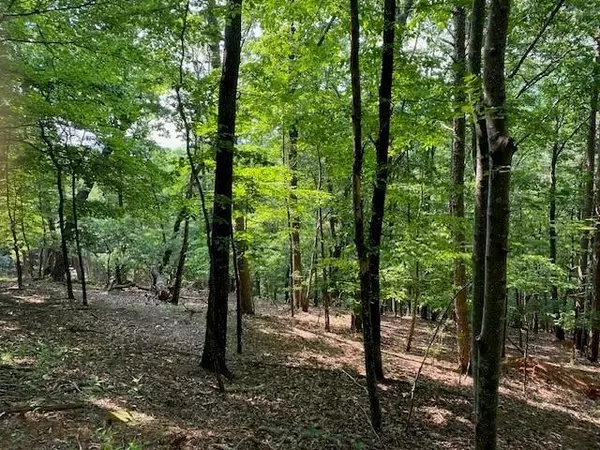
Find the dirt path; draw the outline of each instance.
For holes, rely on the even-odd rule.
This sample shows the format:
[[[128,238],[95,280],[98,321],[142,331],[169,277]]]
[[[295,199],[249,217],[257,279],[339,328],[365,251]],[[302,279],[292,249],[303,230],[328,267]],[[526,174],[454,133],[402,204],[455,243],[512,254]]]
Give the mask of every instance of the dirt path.
[[[284,310],[258,304],[260,315],[244,318],[244,355],[229,354],[230,367],[237,377],[224,394],[218,392],[215,377],[197,368],[203,339],[205,304],[199,299],[181,308],[155,304],[138,292],[111,294],[93,290],[89,310],[67,302],[56,288],[10,291],[4,285],[0,292],[0,409],[55,405],[79,406],[75,409],[3,414],[0,418],[0,449],[239,449],[468,449],[471,444],[471,384],[454,373],[452,328],[443,333],[433,346],[434,359],[426,364],[420,384],[410,432],[404,433],[412,378],[420,362],[433,325],[421,322],[412,354],[402,352],[409,320],[386,317],[383,324],[384,360],[389,381],[380,385],[384,412],[384,430],[380,438],[371,431],[367,418],[368,404],[362,378],[362,345],[358,337],[347,331],[348,317],[342,313],[332,318],[333,333],[325,333],[319,311],[290,318]],[[512,370],[503,382],[501,409],[501,449],[600,449],[600,411],[597,403],[578,390],[530,374],[526,396],[523,392],[522,373]],[[600,382],[600,368],[589,366],[559,366],[561,361],[547,361],[563,371]],[[534,338],[531,348],[540,347],[539,357],[559,351],[568,362],[569,350],[552,344],[549,335]],[[230,329],[231,350],[235,352],[234,329]],[[127,423],[109,415],[107,411],[116,411]]]

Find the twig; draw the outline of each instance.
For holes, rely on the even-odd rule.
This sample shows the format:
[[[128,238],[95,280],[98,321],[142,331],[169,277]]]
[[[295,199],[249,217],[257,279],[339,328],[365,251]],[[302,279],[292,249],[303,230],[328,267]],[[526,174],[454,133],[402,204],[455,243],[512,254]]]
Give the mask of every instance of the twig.
[[[353,377],[346,371],[343,369],[341,369],[343,373],[347,375],[357,386],[361,387],[364,391],[368,393],[368,391],[366,387],[362,385]]]
[[[355,399],[354,399],[356,403],[361,410],[364,414],[371,428],[371,429],[377,438],[379,440],[380,440],[380,436],[379,435],[373,426],[369,415],[361,405],[359,401]]]
[[[443,323],[445,322],[447,314],[458,295],[471,286],[472,281],[470,281],[457,291],[451,299],[445,309],[443,314],[429,343],[422,361],[413,381],[413,385],[410,393],[411,399],[408,418],[406,423],[405,432],[407,432],[410,426],[410,422],[412,417],[412,413],[414,408],[414,394],[416,390],[417,383],[429,353],[431,347]]]

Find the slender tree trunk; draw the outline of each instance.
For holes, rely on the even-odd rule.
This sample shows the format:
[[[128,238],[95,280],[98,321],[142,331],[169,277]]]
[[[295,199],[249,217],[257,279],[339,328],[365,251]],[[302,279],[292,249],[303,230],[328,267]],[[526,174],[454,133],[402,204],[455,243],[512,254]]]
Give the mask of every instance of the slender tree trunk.
[[[291,231],[292,253],[292,297],[296,308],[302,308],[303,312],[308,312],[308,296],[304,295],[302,280],[302,259],[300,243],[300,218],[297,212],[297,197],[296,192],[298,185],[298,179],[297,175],[298,167],[298,131],[294,124],[289,131],[290,144],[289,142],[289,165],[292,173],[290,185],[291,189],[290,197],[291,209]]]
[[[490,175],[484,303],[481,331],[477,341],[479,357],[475,437],[477,450],[495,450],[497,446],[497,413],[501,355],[507,291],[507,265],[510,195],[510,179],[512,156],[515,149],[514,143],[509,136],[506,117],[505,57],[510,11],[510,0],[492,0],[485,44],[484,87],[486,118],[490,155]]]
[[[596,163],[596,182],[595,213],[594,248],[595,261],[594,262],[594,290],[592,298],[591,311],[591,324],[592,334],[590,344],[590,360],[594,362],[598,361],[598,357],[600,340],[600,149],[597,149],[598,160]],[[588,147],[596,148],[597,144],[596,137],[597,131],[598,89],[600,82],[600,35],[597,39],[596,60],[594,71],[594,82],[595,98],[593,98],[588,139]]]
[[[57,189],[59,197],[58,213],[59,215],[59,225],[61,237],[61,252],[63,268],[66,281],[68,299],[74,299],[74,295],[72,285],[71,275],[69,267],[69,259],[65,227],[65,219],[64,208],[65,202],[62,175],[62,169],[56,163],[56,177]]]
[[[189,217],[186,217],[184,220],[182,239],[179,257],[175,275],[174,286],[173,284],[172,295],[170,302],[176,306],[179,302],[180,296],[183,279],[183,275],[185,267],[185,262],[187,257],[187,253],[189,246]]]
[[[594,291],[592,297],[591,313],[592,327],[592,338],[590,342],[590,361],[594,362],[598,361],[598,347],[600,343],[600,235],[600,150],[597,151],[599,160],[596,163],[596,195],[594,208],[595,210],[595,226],[593,242],[594,244]],[[596,63],[594,66],[594,76],[592,92],[592,105],[590,115],[590,124],[588,132],[588,155],[596,150],[597,142],[597,132],[598,98],[600,87],[600,36],[598,36],[596,46]]]
[[[473,377],[475,414],[476,416],[477,394],[478,355],[476,349],[477,345],[476,341],[480,333],[483,313],[485,274],[485,262],[487,219],[487,209],[489,182],[489,153],[486,124],[483,106],[481,71],[483,36],[486,12],[486,0],[473,0],[471,16],[469,45],[468,50],[468,71],[476,80],[476,96],[472,101],[475,111],[473,129],[473,136],[475,168],[475,189],[473,249],[473,293],[471,313],[472,339],[471,348],[472,359],[471,364]]]
[[[17,286],[19,290],[23,289],[23,272],[21,260],[20,251],[17,234],[16,227],[15,211],[11,208],[10,196],[9,163],[9,145],[6,148],[5,174],[6,192],[6,204],[11,234],[13,242],[13,250],[15,254],[15,258],[17,277]]]
[[[206,334],[201,363],[202,367],[227,376],[231,375],[226,365],[226,359],[229,264],[229,255],[232,214],[231,210],[233,171],[233,153],[235,142],[236,106],[241,47],[241,28],[242,0],[229,0],[227,4],[227,16],[225,32],[225,58],[220,83],[218,109],[218,132],[216,150],[215,182],[211,242],[211,282],[209,288],[209,296]]]
[[[26,233],[25,229],[24,218],[25,214],[25,210],[22,196],[20,196],[20,229],[27,256],[25,265],[30,278],[33,280],[35,278],[34,273],[34,266],[32,257],[32,253]]]
[[[406,347],[406,352],[410,352],[414,335],[415,328],[417,320],[417,307],[419,299],[420,293],[420,284],[419,262],[416,263],[415,272],[414,295],[412,302],[411,324],[409,330]]]
[[[466,13],[464,7],[456,7],[453,14],[454,28],[454,91],[455,113],[453,137],[452,168],[452,178],[453,186],[451,198],[451,213],[456,220],[454,235],[455,251],[463,253],[466,247],[464,227],[463,223],[465,214],[464,195],[465,147],[466,123],[464,113],[458,113],[465,102],[465,90],[463,85],[465,77],[466,63],[465,47],[466,33]],[[467,301],[467,293],[464,287],[466,283],[466,272],[464,260],[459,256],[454,262],[454,288],[457,292],[454,305],[456,315],[458,359],[459,369],[461,374],[467,373],[470,363],[471,345]]]
[[[557,177],[557,166],[560,149],[558,141],[553,146],[551,165],[550,205],[549,208],[549,234],[550,262],[555,265],[557,261],[557,243],[556,220],[556,199]],[[560,308],[558,294],[558,287],[554,283],[551,287],[551,299],[554,311],[556,321],[560,320]],[[565,333],[564,328],[557,323],[554,327],[556,340],[565,340]]]
[[[370,284],[369,261],[365,240],[362,188],[362,170],[364,155],[364,150],[362,140],[362,115],[359,52],[360,33],[358,0],[350,0],[351,36],[350,65],[352,92],[353,164],[353,210],[355,234],[355,242],[359,264],[360,293],[365,359],[365,368],[370,405],[371,417],[371,423],[377,432],[381,429],[382,414],[377,391],[376,350],[373,335],[373,322],[370,317],[373,309],[370,304]]]
[[[383,43],[381,61],[381,76],[379,88],[379,125],[378,136],[375,144],[377,165],[372,201],[371,217],[369,231],[369,242],[368,253],[369,257],[370,295],[371,318],[373,331],[373,344],[375,351],[375,368],[377,379],[382,380],[384,376],[381,352],[381,334],[380,297],[380,251],[388,177],[388,160],[390,133],[393,73],[394,69],[394,52],[396,16],[396,0],[384,0],[383,35]]]
[[[242,308],[241,275],[239,263],[239,255],[237,249],[236,242],[232,228],[231,235],[231,243],[233,258],[235,279],[236,301],[236,333],[237,353],[242,355],[243,347],[243,322],[242,318],[243,314]]]
[[[237,257],[237,264],[239,269],[241,305],[241,312],[244,314],[254,314],[254,305],[252,297],[252,289],[249,263],[246,256],[247,246],[245,238],[240,238],[238,237],[235,242],[236,243]],[[235,227],[236,235],[239,236],[238,232],[243,234],[246,230],[245,218],[242,216],[238,216],[235,221]]]
[[[76,247],[80,270],[82,294],[82,303],[85,307],[88,305],[86,281],[84,263],[80,240],[78,222],[77,207],[76,184],[76,179],[74,171],[73,172],[71,178],[72,209],[74,230]]]

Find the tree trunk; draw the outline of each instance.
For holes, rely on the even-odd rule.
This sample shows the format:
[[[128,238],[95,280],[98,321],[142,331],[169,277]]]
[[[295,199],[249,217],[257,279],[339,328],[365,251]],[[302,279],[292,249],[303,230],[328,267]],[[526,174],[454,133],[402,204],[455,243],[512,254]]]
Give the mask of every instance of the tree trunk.
[[[394,72],[394,55],[396,8],[396,0],[384,0],[382,53],[381,60],[381,76],[379,88],[379,123],[378,136],[375,143],[376,155],[376,168],[375,183],[373,191],[371,217],[369,231],[369,243],[368,252],[369,258],[370,296],[370,304],[371,310],[370,319],[372,323],[375,354],[375,367],[377,379],[381,381],[384,377],[381,352],[381,333],[380,296],[380,250],[388,176],[388,158],[390,134],[393,70]]]
[[[252,295],[252,288],[249,263],[246,256],[247,246],[245,238],[241,238],[237,237],[236,241],[237,259],[237,264],[239,269],[241,304],[241,310],[243,314],[254,314],[254,305]],[[245,218],[242,216],[238,216],[235,221],[235,229],[236,233],[244,233],[246,230]]]
[[[362,191],[362,170],[364,155],[364,150],[362,140],[362,116],[359,53],[360,33],[358,0],[350,0],[351,36],[350,65],[352,92],[353,163],[352,185],[353,189],[353,211],[355,234],[355,242],[359,265],[360,294],[365,358],[365,370],[370,403],[371,423],[376,432],[380,431],[382,418],[381,409],[377,392],[376,353],[373,336],[373,322],[370,317],[372,309],[370,302],[370,288],[369,257],[365,243],[365,238]]]
[[[471,345],[473,382],[475,399],[474,404],[476,408],[478,366],[477,339],[480,335],[483,312],[485,276],[485,263],[488,195],[489,183],[489,153],[486,124],[483,105],[483,98],[481,94],[481,70],[483,35],[486,12],[486,0],[473,0],[470,29],[470,35],[468,51],[468,72],[476,78],[477,95],[473,102],[475,111],[473,129],[473,149],[475,165],[475,190],[473,246],[473,281],[473,293],[471,317],[472,331],[472,340]]]
[[[6,204],[11,234],[13,242],[13,250],[15,254],[15,258],[17,277],[17,283],[18,289],[23,289],[23,271],[16,228],[16,219],[14,215],[15,211],[11,211],[10,193],[9,166],[9,147],[7,144],[6,151],[5,172],[6,194]]]
[[[233,171],[233,152],[235,140],[236,106],[241,47],[241,28],[242,0],[229,0],[227,4],[227,17],[225,31],[225,58],[220,82],[218,108],[215,179],[211,244],[211,263],[206,335],[202,357],[201,366],[207,369],[227,376],[231,375],[226,365],[227,323],[228,302],[229,256],[232,214],[231,210]]]
[[[550,205],[549,208],[549,236],[550,262],[556,265],[557,257],[557,243],[556,220],[556,199],[557,177],[557,165],[560,152],[559,142],[556,142],[553,146],[551,165]],[[554,283],[551,287],[551,299],[554,310],[555,320],[557,322],[554,327],[556,340],[565,340],[565,332],[563,327],[558,324],[560,317],[560,308],[558,296],[558,287]]]
[[[67,246],[67,238],[65,228],[65,221],[64,208],[65,202],[62,175],[62,170],[58,164],[55,164],[56,170],[56,179],[59,198],[58,212],[59,216],[59,223],[61,238],[61,252],[63,269],[66,282],[68,299],[74,299],[74,295],[72,285],[71,275],[69,267],[69,258]]]
[[[80,271],[80,277],[82,292],[82,303],[85,307],[88,304],[85,271],[83,257],[80,240],[78,224],[77,208],[76,181],[75,172],[73,171],[71,178],[72,209],[74,233],[78,260]]]
[[[170,302],[176,306],[179,302],[181,288],[182,284],[186,258],[189,245],[189,217],[185,217],[184,222],[182,241],[175,276],[174,284],[172,289]],[[187,209],[186,214],[187,216]]]
[[[304,293],[302,283],[302,259],[300,243],[300,218],[297,212],[297,199],[296,190],[298,186],[298,179],[297,175],[298,165],[298,131],[294,124],[289,132],[290,141],[289,148],[289,165],[292,173],[290,185],[291,189],[290,197],[291,209],[291,232],[292,254],[292,297],[296,308],[302,308],[303,312],[308,312],[308,298]]]
[[[593,240],[594,244],[594,253],[595,257],[594,266],[594,289],[592,297],[591,313],[592,325],[591,323],[592,335],[590,346],[590,360],[594,362],[598,360],[598,354],[600,339],[600,321],[598,316],[600,313],[600,153],[598,156],[599,160],[596,164],[596,182],[595,215],[596,220]],[[592,100],[588,138],[588,155],[590,155],[596,150],[597,140],[596,142],[597,126],[598,100],[600,80],[600,37],[598,37],[596,52],[596,60],[594,68],[594,74]]]
[[[484,87],[487,126],[490,156],[490,172],[484,302],[483,316],[480,335],[477,340],[479,357],[475,437],[477,450],[495,450],[497,446],[497,420],[498,392],[507,289],[507,265],[510,195],[510,177],[512,157],[515,147],[508,133],[506,114],[505,56],[510,10],[510,0],[492,0],[485,44]]]
[[[450,204],[451,214],[455,218],[454,243],[456,252],[463,253],[466,247],[464,227],[463,223],[465,214],[464,195],[465,147],[466,123],[464,113],[460,113],[461,108],[465,101],[465,90],[463,85],[465,77],[465,56],[466,13],[464,7],[457,7],[453,12],[454,30],[454,87],[455,117],[453,127],[452,178],[453,187]],[[460,374],[466,374],[470,364],[471,347],[467,300],[467,293],[464,287],[466,283],[466,271],[464,261],[460,255],[454,262],[454,288],[457,292],[454,306],[456,315],[458,360]]]

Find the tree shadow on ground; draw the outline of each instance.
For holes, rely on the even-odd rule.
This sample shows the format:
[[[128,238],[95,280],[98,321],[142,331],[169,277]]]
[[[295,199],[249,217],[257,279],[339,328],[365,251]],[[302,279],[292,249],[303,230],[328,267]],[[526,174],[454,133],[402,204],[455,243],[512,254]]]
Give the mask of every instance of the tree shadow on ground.
[[[441,368],[427,365],[416,391],[414,415],[409,431],[404,431],[410,400],[411,381],[418,358],[387,347],[387,351],[406,357],[385,356],[390,381],[380,385],[385,428],[379,437],[369,427],[367,394],[364,387],[362,355],[356,341],[307,327],[300,322],[269,316],[245,317],[245,354],[229,356],[230,366],[237,379],[226,387],[226,393],[219,393],[216,377],[197,368],[204,325],[204,315],[191,316],[184,309],[142,305],[120,306],[97,295],[92,311],[53,302],[27,305],[7,293],[0,297],[0,347],[8,369],[0,369],[0,387],[3,403],[16,404],[85,401],[85,409],[45,413],[8,414],[0,418],[0,447],[8,449],[67,449],[92,448],[107,439],[118,445],[135,439],[147,449],[411,449],[469,449],[472,434],[470,385],[459,386],[437,376]],[[535,404],[541,400],[532,393],[529,400],[505,388],[500,409],[501,449],[598,449],[598,421],[588,414],[561,405]],[[107,424],[106,411],[120,408],[133,413],[132,422]],[[594,405],[581,400],[576,407]],[[229,334],[233,345],[235,332],[232,328]],[[26,365],[29,370],[14,369]]]

